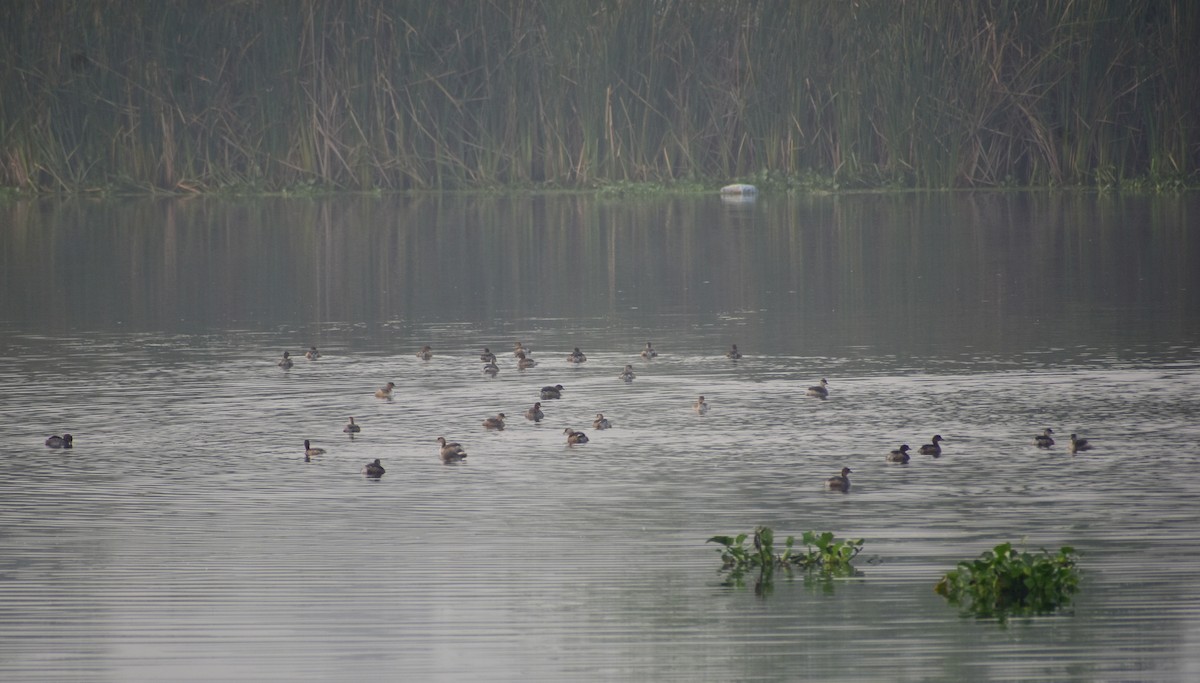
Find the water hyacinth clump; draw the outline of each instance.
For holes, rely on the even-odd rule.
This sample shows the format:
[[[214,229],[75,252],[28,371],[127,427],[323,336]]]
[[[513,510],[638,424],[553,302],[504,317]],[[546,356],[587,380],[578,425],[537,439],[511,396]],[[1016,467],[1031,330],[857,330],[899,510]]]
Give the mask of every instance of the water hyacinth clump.
[[[976,560],[960,562],[955,570],[948,572],[935,586],[935,591],[953,603],[962,606],[966,613],[981,617],[1025,616],[1051,613],[1067,605],[1078,587],[1079,578],[1074,547],[1064,546],[1055,555],[1044,549],[1038,554],[1015,550],[1011,543],[1003,543],[983,552]]]
[[[713,536],[707,542],[720,544],[718,551],[723,562],[722,570],[731,572],[731,579],[740,578],[747,571],[756,569],[766,575],[781,567],[789,570],[793,567],[810,571],[817,571],[827,575],[850,576],[856,574],[851,562],[861,551],[864,539],[837,540],[832,532],[805,532],[800,538],[806,549],[801,550],[796,547],[796,539],[792,536],[786,537],[783,553],[775,553],[773,529],[761,525],[751,534],[743,533],[736,536]],[[751,537],[753,542],[750,547],[746,543]]]

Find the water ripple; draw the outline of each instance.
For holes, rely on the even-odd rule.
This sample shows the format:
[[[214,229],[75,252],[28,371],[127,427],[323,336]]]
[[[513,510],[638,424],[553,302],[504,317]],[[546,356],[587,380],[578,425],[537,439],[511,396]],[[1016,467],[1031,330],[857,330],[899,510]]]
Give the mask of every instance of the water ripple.
[[[669,680],[778,678],[782,670],[845,678],[971,678],[1068,680],[1124,677],[1129,670],[1177,678],[1195,639],[1197,581],[1188,568],[1200,556],[1195,364],[1090,361],[969,371],[975,361],[912,366],[900,360],[786,356],[729,360],[693,349],[645,362],[619,345],[595,344],[582,367],[566,365],[553,342],[528,333],[540,365],[520,372],[507,355],[494,379],[474,360],[486,339],[466,339],[421,362],[408,338],[392,353],[328,345],[325,358],[283,371],[274,366],[280,337],[234,332],[213,336],[20,339],[3,372],[7,392],[0,474],[0,677],[24,680],[296,679],[375,678],[384,670],[419,679],[631,678]],[[1004,539],[1033,548],[1073,545],[1081,551],[1086,583],[1069,616],[1020,621],[1006,629],[960,617],[931,591],[939,574]],[[782,577],[768,601],[722,584],[709,535],[750,530],[761,523],[791,534],[825,529],[867,539],[863,576],[841,582]],[[886,463],[883,456],[902,442],[917,447],[937,432],[946,438],[943,457],[917,456],[906,466]],[[563,398],[542,402],[548,417],[537,425],[521,417],[545,384],[563,384]],[[437,458],[437,435],[463,443],[470,457],[450,467]],[[844,466],[853,467],[851,494],[823,492],[821,482]],[[40,439],[68,429],[78,436],[73,451],[48,451]],[[1064,446],[1072,430],[1092,439],[1097,449],[1072,457]],[[829,400],[808,398],[803,389],[824,375],[831,381]],[[1031,441],[1047,425],[1062,439],[1048,452]],[[357,474],[374,457],[389,470],[379,482]],[[480,422],[499,411],[509,416],[506,430],[487,432]],[[587,431],[590,444],[567,447],[564,427]],[[398,384],[393,400],[376,399],[372,391],[389,380]],[[713,406],[703,417],[690,410],[699,393]],[[353,439],[340,431],[350,415],[363,427]],[[590,428],[598,411],[614,421],[609,431]],[[305,462],[303,439],[328,451]],[[616,377],[626,362],[639,374],[630,384]],[[470,334],[459,327],[415,335]]]

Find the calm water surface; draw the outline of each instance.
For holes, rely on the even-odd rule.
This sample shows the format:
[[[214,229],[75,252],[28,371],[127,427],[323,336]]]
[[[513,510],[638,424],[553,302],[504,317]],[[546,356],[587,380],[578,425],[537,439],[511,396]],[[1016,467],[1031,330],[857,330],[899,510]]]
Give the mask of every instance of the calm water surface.
[[[320,200],[20,202],[0,209],[0,680],[38,680],[1197,680],[1200,672],[1200,254],[1196,198],[1130,198],[1035,194],[944,194],[791,199],[767,196],[740,206],[705,197],[612,200],[574,196],[347,198]],[[1001,542],[1079,549],[1085,582],[1070,608],[1056,615],[999,623],[962,616],[931,589],[953,565]],[[747,531],[765,523],[784,536],[812,529],[866,539],[858,578],[832,581],[779,577],[766,591],[725,586],[709,536]],[[883,456],[901,443],[925,444],[935,432],[946,437],[944,456],[888,466]],[[520,417],[547,383],[566,387],[538,425]],[[459,466],[438,461],[436,437],[460,441],[471,455]],[[823,492],[821,482],[845,465],[854,469],[850,494]],[[532,349],[538,367],[519,372],[510,349],[517,339]],[[1071,431],[1090,438],[1097,449],[1072,457],[1064,447]],[[489,379],[477,358],[484,345],[500,355],[500,374]],[[1050,452],[1034,448],[1031,437],[1048,426],[1062,439]],[[74,450],[45,449],[48,434],[74,433]],[[501,411],[510,418],[504,432],[486,432],[480,421]],[[585,429],[592,443],[567,448],[563,428]],[[828,377],[830,399],[805,398],[805,387]],[[378,482],[358,474],[375,457],[388,469]],[[371,395],[388,380],[398,385],[390,402]],[[689,408],[700,393],[713,405],[703,418]],[[616,423],[606,432],[590,429],[597,411]],[[352,414],[363,429],[353,440],[340,430]],[[563,360],[578,345],[589,360],[576,368]],[[662,354],[650,362],[637,357],[648,339]],[[289,372],[275,366],[284,349],[298,358]],[[328,451],[306,463],[303,439]],[[722,356],[732,342],[747,355],[737,363]],[[627,362],[639,376],[628,385],[616,377]],[[423,343],[435,348],[430,362],[414,357]]]

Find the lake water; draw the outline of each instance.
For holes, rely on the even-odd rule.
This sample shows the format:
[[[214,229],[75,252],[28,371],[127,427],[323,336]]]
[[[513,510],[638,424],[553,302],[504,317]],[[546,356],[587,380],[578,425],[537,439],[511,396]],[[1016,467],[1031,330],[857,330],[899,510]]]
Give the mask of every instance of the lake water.
[[[1200,294],[1200,199],[1036,193],[945,193],[794,198],[766,195],[748,204],[711,197],[604,198],[568,195],[21,201],[0,207],[0,676],[2,681],[315,680],[1200,680]],[[1066,611],[1004,623],[963,616],[932,589],[954,564],[1007,540],[1029,549],[1075,546],[1085,577]],[[762,524],[785,536],[814,529],[866,540],[855,579],[777,578],[766,591],[726,586],[710,536],[750,531]],[[945,437],[944,455],[891,466],[883,456],[901,443],[924,445],[935,432]],[[537,425],[521,417],[547,383],[566,387]],[[438,459],[437,436],[463,443],[468,460],[447,466]],[[845,465],[854,469],[849,494],[823,491],[822,482]],[[485,375],[477,356],[486,345],[500,356],[497,376]],[[539,364],[521,372],[511,352],[519,340]],[[1048,452],[1034,447],[1033,436],[1051,426],[1059,443]],[[73,450],[46,449],[45,437],[72,432]],[[1072,457],[1065,446],[1074,431],[1096,448]],[[592,443],[568,448],[563,428],[585,429]],[[830,399],[806,398],[805,387],[827,377]],[[375,457],[388,469],[380,481],[359,474]],[[507,429],[489,433],[480,422],[503,411]],[[392,401],[372,396],[388,380],[398,385]],[[598,411],[615,422],[611,430],[590,429]],[[353,440],[341,431],[349,415],[363,427]],[[713,407],[702,417],[690,409],[701,393]],[[578,345],[589,359],[576,367],[564,359]],[[661,354],[650,362],[637,356],[648,340]],[[303,440],[328,451],[305,462]],[[285,349],[296,358],[290,371],[275,365]],[[638,374],[630,384],[617,378],[626,363]],[[745,358],[723,357],[734,342]]]

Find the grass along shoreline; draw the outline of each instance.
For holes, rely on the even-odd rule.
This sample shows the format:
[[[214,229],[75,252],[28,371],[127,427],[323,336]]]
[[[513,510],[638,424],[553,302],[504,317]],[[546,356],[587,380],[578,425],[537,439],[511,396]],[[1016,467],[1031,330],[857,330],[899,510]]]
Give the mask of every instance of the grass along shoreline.
[[[161,2],[130,0],[114,11],[110,0],[82,0],[71,3],[14,3],[0,27],[0,185],[26,191],[236,193],[566,188],[627,192],[712,178],[714,186],[741,179],[768,191],[931,188],[1080,187],[1139,189],[1193,186],[1200,159],[1200,69],[1200,4],[1183,0],[1137,0],[1125,3],[1004,0],[862,0],[852,3],[634,3],[507,0],[471,4],[345,0],[327,3],[280,0]]]
[[[349,195],[381,196],[395,194],[435,194],[439,193],[493,195],[528,193],[582,194],[603,197],[630,197],[664,195],[703,195],[717,193],[722,186],[732,183],[751,183],[763,194],[825,195],[839,194],[985,191],[1084,192],[1171,195],[1200,190],[1200,173],[1184,176],[1130,178],[1120,182],[1077,185],[1024,186],[1014,185],[974,188],[904,186],[898,183],[870,185],[861,182],[844,184],[831,177],[810,173],[796,177],[763,173],[746,178],[672,181],[642,181],[594,182],[586,186],[567,186],[554,183],[520,183],[448,189],[347,189],[306,182],[295,186],[267,189],[256,183],[233,184],[210,188],[191,183],[172,189],[127,182],[92,187],[47,189],[43,188],[0,187],[0,200],[52,196],[75,197],[199,196],[218,197],[315,197]]]

